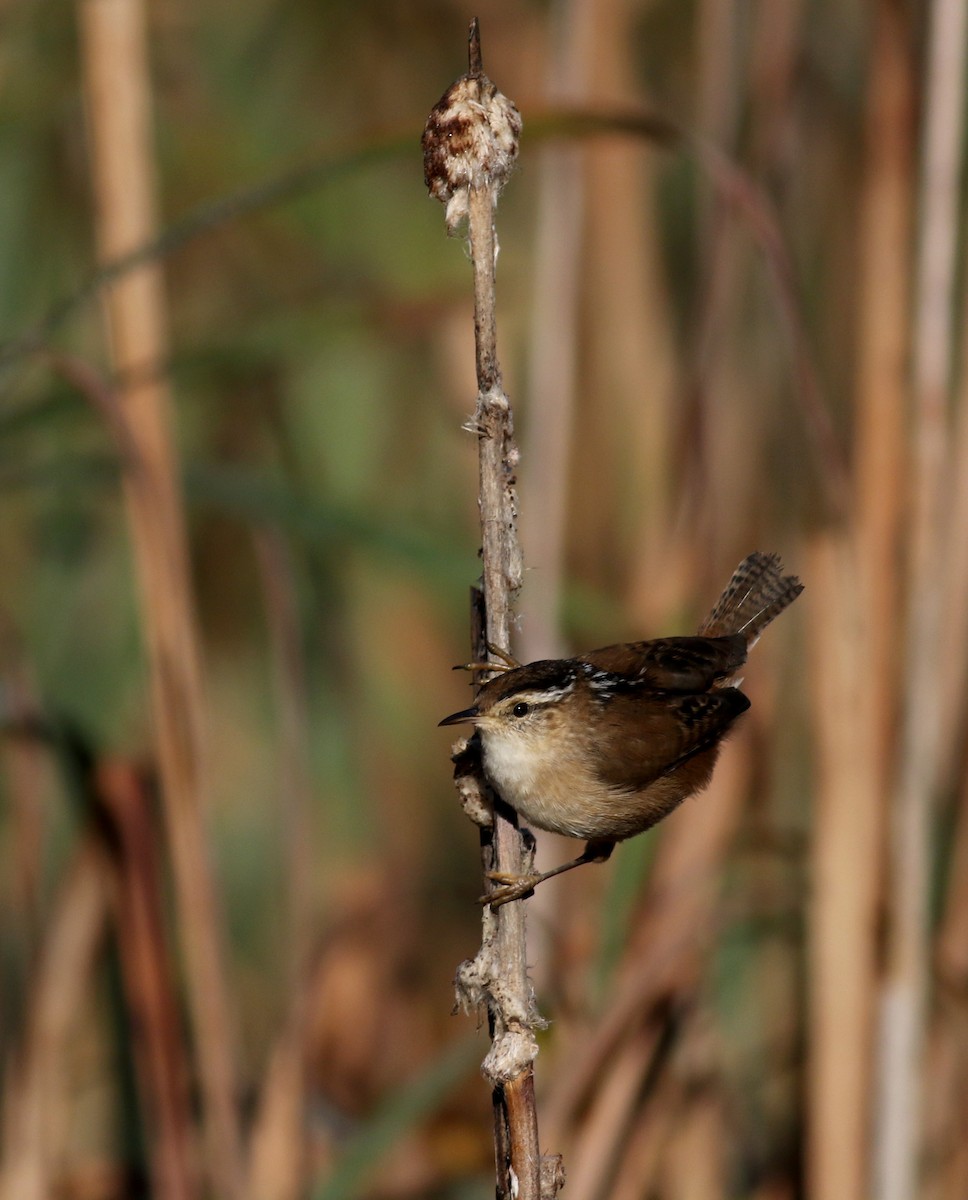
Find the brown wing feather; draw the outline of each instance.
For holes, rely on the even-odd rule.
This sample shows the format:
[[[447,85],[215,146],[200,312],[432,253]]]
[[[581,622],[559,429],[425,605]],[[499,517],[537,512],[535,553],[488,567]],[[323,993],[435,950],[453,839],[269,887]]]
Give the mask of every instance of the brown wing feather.
[[[724,688],[696,695],[653,695],[648,692],[616,696],[605,705],[598,728],[601,732],[599,771],[603,782],[614,788],[631,792],[638,791],[680,767],[686,760],[715,744],[730,726],[749,706],[748,698],[736,689]]]
[[[746,660],[746,640],[741,634],[726,637],[676,637],[608,646],[583,654],[578,661],[589,664],[594,670],[617,675],[633,684],[656,690],[690,693],[705,691],[719,681],[733,674]]]

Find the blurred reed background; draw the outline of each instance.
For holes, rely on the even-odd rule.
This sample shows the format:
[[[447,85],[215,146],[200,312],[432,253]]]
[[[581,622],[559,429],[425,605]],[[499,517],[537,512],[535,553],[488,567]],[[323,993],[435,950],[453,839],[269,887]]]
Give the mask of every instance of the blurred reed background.
[[[481,1198],[492,1194],[489,1100],[475,1071],[487,1037],[450,1013],[452,974],[479,939],[477,834],[456,809],[440,716],[467,704],[466,680],[449,669],[467,654],[467,587],[477,574],[474,439],[460,428],[475,398],[469,264],[422,187],[418,139],[427,111],[464,65],[468,9],[441,4],[10,0],[2,7],[0,527],[2,1107],[0,1189],[3,1198]],[[965,748],[968,587],[968,405],[961,357],[966,0],[582,0],[542,6],[493,1],[480,9],[486,70],[525,116],[521,161],[500,208],[500,350],[522,440],[520,492],[527,576],[518,650],[524,658],[693,628],[743,554],[777,549],[808,591],[758,648],[746,680],[754,705],[706,793],[603,865],[545,885],[530,903],[531,962],[547,1030],[537,1064],[542,1145],[563,1155],[576,1200],[963,1200],[968,1194],[968,839]],[[574,850],[542,836],[548,863]],[[638,118],[668,117],[686,137]]]

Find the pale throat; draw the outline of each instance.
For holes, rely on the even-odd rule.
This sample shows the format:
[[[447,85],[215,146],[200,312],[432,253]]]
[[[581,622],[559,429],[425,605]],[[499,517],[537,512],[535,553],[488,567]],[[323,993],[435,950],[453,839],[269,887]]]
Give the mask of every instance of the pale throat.
[[[568,741],[551,735],[525,736],[487,729],[482,723],[480,731],[485,772],[498,793],[528,821],[541,828],[574,836],[587,836],[578,828],[583,825],[584,808],[583,797],[597,789],[575,747],[569,745]]]

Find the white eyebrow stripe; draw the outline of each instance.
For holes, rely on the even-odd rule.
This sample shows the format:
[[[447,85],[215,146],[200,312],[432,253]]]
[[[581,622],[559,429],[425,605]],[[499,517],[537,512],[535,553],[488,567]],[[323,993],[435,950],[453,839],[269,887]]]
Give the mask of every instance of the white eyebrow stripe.
[[[519,692],[513,693],[506,698],[508,702],[518,703],[522,702],[532,704],[536,706],[555,703],[571,693],[574,689],[576,680],[572,679],[568,683],[553,689],[523,689]]]

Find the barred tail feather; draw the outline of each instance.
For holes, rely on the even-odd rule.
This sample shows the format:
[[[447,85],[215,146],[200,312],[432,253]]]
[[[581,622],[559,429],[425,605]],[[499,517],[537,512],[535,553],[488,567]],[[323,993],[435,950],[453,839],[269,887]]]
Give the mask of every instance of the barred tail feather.
[[[741,633],[746,637],[748,649],[754,644],[766,626],[796,598],[804,588],[796,576],[783,576],[779,555],[756,552],[747,557],[737,568],[724,591],[709,615],[700,625],[699,634],[705,636],[722,636]]]

